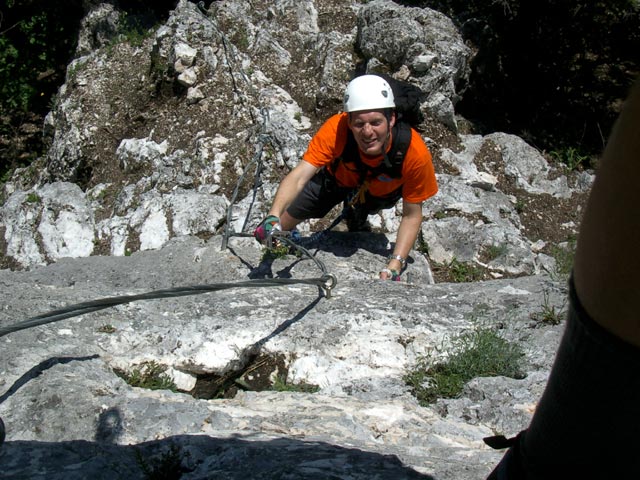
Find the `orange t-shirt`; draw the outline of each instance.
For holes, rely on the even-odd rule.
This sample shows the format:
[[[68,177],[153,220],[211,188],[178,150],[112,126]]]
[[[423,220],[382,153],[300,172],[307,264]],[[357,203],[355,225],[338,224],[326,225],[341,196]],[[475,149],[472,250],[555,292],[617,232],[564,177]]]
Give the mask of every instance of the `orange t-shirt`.
[[[418,132],[411,128],[411,139],[410,144],[402,164],[401,178],[392,178],[383,173],[370,180],[368,189],[370,194],[377,197],[384,197],[402,186],[402,197],[404,201],[411,203],[419,203],[431,197],[437,192],[438,188],[430,152]],[[303,156],[303,160],[317,167],[327,166],[336,158],[340,156],[346,146],[348,131],[348,114],[343,112],[332,116],[325,122],[311,140],[307,150]],[[357,171],[348,168],[340,161],[335,172],[332,172],[341,186],[357,188],[360,184],[360,177]],[[370,157],[366,156],[358,150],[363,163],[374,168],[382,162],[384,156]]]

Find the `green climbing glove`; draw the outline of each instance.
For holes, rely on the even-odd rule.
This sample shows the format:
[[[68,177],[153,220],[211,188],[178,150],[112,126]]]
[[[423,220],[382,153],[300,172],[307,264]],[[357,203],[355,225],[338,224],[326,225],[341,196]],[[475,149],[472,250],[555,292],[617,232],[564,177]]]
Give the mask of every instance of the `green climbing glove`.
[[[265,218],[255,230],[254,232],[254,236],[259,242],[265,244],[275,231],[281,231],[281,229],[278,216],[270,215]]]

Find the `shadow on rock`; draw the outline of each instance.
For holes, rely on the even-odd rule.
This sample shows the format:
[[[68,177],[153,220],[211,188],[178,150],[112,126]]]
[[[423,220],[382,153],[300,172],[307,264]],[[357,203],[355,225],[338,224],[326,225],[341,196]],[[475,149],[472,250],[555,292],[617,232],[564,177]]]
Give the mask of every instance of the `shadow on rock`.
[[[291,271],[302,259],[297,259],[285,268],[277,271],[275,275],[273,274],[272,266],[277,257],[268,255],[263,258],[258,266],[254,268],[252,268],[248,275],[248,279],[287,278],[293,278]]]
[[[90,360],[100,357],[97,355],[90,355],[92,356],[78,357],[56,357],[50,358],[41,362],[37,365],[33,367],[14,382],[14,383],[4,394],[0,396],[0,403],[2,403],[19,390],[23,386],[31,380],[39,376],[47,370],[59,364],[65,364],[74,361],[83,361]]]
[[[338,257],[349,257],[356,253],[358,249],[362,249],[376,255],[380,255],[386,257],[390,252],[388,239],[383,233],[363,232],[335,232],[331,231],[324,235],[320,241],[316,242],[308,247],[311,248],[333,254]]]
[[[123,420],[121,411],[116,407],[112,407],[103,412],[99,416],[98,423],[96,431],[95,440],[102,443],[115,443],[122,434],[124,430],[123,425]]]
[[[217,478],[244,480],[248,478],[255,480],[289,479],[322,480],[334,478],[408,480],[414,479],[433,480],[431,476],[420,473],[405,465],[394,455],[387,455],[315,441],[305,441],[287,438],[267,439],[250,439],[246,437],[217,438],[199,435],[182,435],[136,445],[117,445],[80,441],[57,442],[13,441],[5,443],[0,451],[0,461],[3,471],[3,478],[12,479],[83,480],[89,477],[93,480],[123,478],[130,480],[152,478],[196,478],[200,479]]]

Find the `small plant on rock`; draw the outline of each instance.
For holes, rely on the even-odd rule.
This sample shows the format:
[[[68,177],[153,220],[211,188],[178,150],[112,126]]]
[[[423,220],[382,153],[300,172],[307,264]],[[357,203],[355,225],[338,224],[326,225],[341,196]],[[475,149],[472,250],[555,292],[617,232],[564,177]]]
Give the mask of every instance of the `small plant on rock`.
[[[109,324],[105,324],[98,328],[98,332],[100,333],[104,333],[111,334],[116,332],[116,329],[113,325]]]
[[[183,460],[190,455],[188,452],[184,453],[178,445],[171,443],[169,449],[161,454],[159,457],[149,458],[144,457],[140,450],[136,450],[136,460],[143,472],[145,480],[179,480],[182,476],[182,474],[188,471],[183,465]]]
[[[311,393],[315,393],[320,389],[317,385],[302,383],[297,384],[287,383],[286,376],[278,375],[275,379],[271,388],[272,390],[280,392],[294,392]]]
[[[486,247],[485,251],[488,261],[491,261],[503,256],[507,253],[508,249],[507,245],[503,243],[504,244],[492,244]]]
[[[128,372],[121,370],[116,370],[116,374],[125,380],[125,382],[132,386],[154,390],[167,389],[165,390],[177,391],[177,387],[172,378],[166,373],[167,367],[154,361],[149,361],[143,363],[137,367]]]
[[[477,281],[484,279],[485,270],[484,269],[474,264],[461,262],[454,258],[447,266],[451,276],[452,281],[458,283]]]
[[[274,244],[274,246],[270,248],[266,247],[263,252],[262,260],[272,260],[285,257],[290,251],[289,247],[285,244],[281,244],[277,245]]]
[[[558,280],[565,280],[570,274],[573,267],[576,245],[576,240],[574,237],[570,237],[565,244],[557,245],[551,247],[551,254],[557,263],[554,271],[551,276]]]
[[[27,195],[26,200],[27,203],[39,203],[41,200],[39,196],[36,193],[32,192]]]
[[[550,155],[557,161],[565,165],[568,170],[576,170],[584,166],[589,164],[589,156],[580,153],[579,150],[573,147],[567,147],[567,148],[550,152]]]
[[[427,256],[429,255],[429,246],[424,237],[422,233],[423,232],[420,232],[418,238],[416,249],[421,253]]]
[[[426,406],[434,402],[439,398],[455,398],[460,395],[465,384],[470,380],[477,377],[496,376],[504,376],[514,378],[524,378],[524,374],[521,369],[521,360],[523,353],[520,347],[503,339],[491,328],[479,326],[452,339],[451,344],[451,350],[445,361],[433,363],[429,357],[422,359],[414,370],[405,375],[404,379],[422,406]]]
[[[549,293],[546,289],[543,293],[543,303],[540,311],[531,314],[530,318],[541,324],[550,325],[559,325],[564,317],[565,313],[564,304],[558,309],[553,305],[551,303],[549,299]]]

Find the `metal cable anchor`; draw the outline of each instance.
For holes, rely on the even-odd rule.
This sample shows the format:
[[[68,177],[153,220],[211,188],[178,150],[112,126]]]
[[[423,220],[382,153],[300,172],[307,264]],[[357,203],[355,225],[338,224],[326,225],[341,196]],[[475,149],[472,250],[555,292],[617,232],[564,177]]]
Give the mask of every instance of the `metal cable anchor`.
[[[327,299],[331,298],[332,289],[334,288],[337,283],[337,280],[334,274],[329,273],[322,276],[321,278],[324,282],[323,286],[321,287],[323,290]]]

